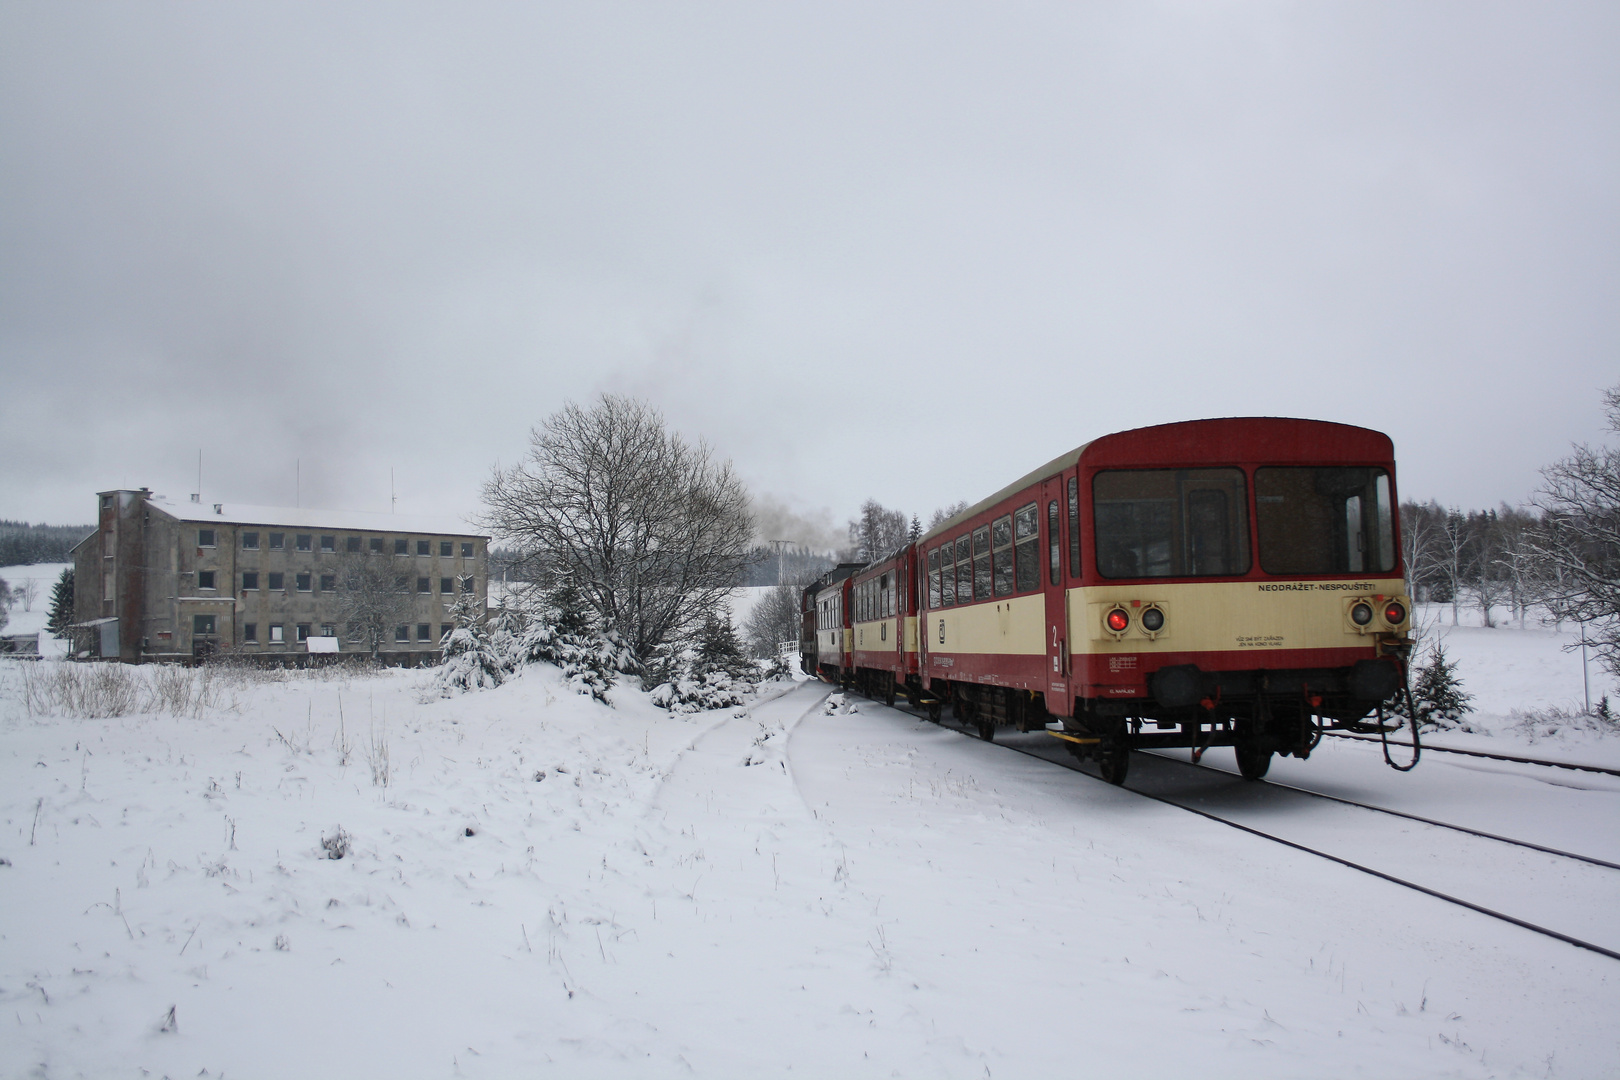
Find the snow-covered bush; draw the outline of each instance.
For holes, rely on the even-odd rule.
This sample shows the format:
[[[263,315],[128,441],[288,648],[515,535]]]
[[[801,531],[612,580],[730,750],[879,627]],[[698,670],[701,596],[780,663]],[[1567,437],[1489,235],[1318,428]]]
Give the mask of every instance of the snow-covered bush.
[[[757,664],[745,655],[724,609],[706,619],[694,643],[683,649],[667,646],[660,647],[657,654],[657,683],[651,691],[651,702],[672,712],[689,713],[742,705],[755,690],[760,674]]]
[[[520,634],[515,640],[515,664],[542,662],[553,664],[560,668],[574,691],[610,704],[608,694],[619,673],[634,670],[634,659],[612,633],[605,634],[599,629],[577,585],[566,576],[541,593]]]
[[[444,698],[453,693],[495,688],[503,682],[510,671],[509,660],[496,650],[489,624],[475,593],[464,593],[448,611],[454,624],[441,642],[443,659],[436,672],[433,684]]]
[[[1418,670],[1417,678],[1411,689],[1412,705],[1418,725],[1431,729],[1457,729],[1463,717],[1471,711],[1472,696],[1464,691],[1455,666],[1446,655],[1443,644],[1437,641],[1429,652],[1429,662]],[[1404,697],[1398,696],[1389,703],[1388,711],[1397,716],[1408,716]]]

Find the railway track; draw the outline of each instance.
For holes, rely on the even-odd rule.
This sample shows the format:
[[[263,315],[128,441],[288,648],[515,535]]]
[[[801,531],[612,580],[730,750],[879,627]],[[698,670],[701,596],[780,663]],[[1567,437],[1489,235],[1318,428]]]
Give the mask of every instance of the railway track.
[[[1620,951],[1514,915],[1345,856],[1262,829],[1206,809],[1126,783],[1124,790],[1247,833],[1538,934],[1619,961]],[[1244,782],[1241,790],[1288,792],[1289,796],[1321,799],[1357,810],[1387,815],[1496,844],[1532,851],[1550,858],[1620,873],[1620,864],[1381,807],[1282,784],[1261,781],[1256,783]],[[1103,779],[1082,765],[1053,739],[1051,747],[1037,741],[1026,745],[1002,740],[993,745],[1055,764],[1104,783]],[[1153,760],[1229,777],[1225,771],[1152,754]],[[977,733],[943,717],[939,725],[979,741]],[[925,713],[897,706],[899,710],[926,720]]]
[[[1421,747],[1425,753],[1447,753],[1494,760],[1603,774],[1620,777],[1620,769],[1523,757],[1457,748],[1450,748],[1426,743]],[[1359,742],[1379,744],[1380,739],[1341,732],[1326,731],[1323,735]],[[1410,749],[1413,744],[1393,741],[1388,745]]]

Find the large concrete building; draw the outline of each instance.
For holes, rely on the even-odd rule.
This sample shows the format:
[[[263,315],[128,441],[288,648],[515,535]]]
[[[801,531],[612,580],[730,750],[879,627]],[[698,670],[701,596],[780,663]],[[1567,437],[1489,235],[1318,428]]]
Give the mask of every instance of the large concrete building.
[[[177,505],[146,489],[99,492],[98,528],[75,548],[75,620],[83,630],[77,647],[96,655],[132,661],[202,656],[218,651],[261,656],[371,650],[356,625],[346,622],[345,590],[354,591],[357,569],[388,582],[390,616],[381,647],[392,659],[413,662],[436,650],[449,624],[448,609],[458,596],[474,594],[481,610],[487,598],[487,538],[453,520],[405,515],[192,502]]]

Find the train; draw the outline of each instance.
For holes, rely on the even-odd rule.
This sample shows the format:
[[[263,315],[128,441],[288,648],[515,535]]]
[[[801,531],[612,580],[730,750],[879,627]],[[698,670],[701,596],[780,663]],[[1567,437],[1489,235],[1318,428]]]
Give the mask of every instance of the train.
[[[1232,747],[1242,777],[1262,778],[1276,755],[1307,758],[1326,730],[1381,728],[1381,704],[1406,689],[1412,606],[1404,583],[1392,441],[1374,429],[1318,420],[1264,417],[1203,419],[1138,428],[1096,438],[1037,468],[900,547],[867,562],[841,564],[803,589],[800,653],[804,672],[892,704],[901,696],[937,723],[944,711],[988,741],[1001,727],[1050,732],[1113,784],[1124,783],[1132,749]]]

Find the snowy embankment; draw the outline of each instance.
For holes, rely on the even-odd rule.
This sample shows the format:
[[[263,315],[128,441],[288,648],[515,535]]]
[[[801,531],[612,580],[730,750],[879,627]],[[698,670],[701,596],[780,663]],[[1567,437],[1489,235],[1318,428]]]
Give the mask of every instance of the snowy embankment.
[[[108,720],[31,714],[21,690],[57,664],[0,662],[0,894],[6,897],[0,934],[0,1075],[232,1076],[751,1076],[769,1072],[869,1076],[1602,1076],[1619,1060],[1620,965],[1274,846],[1086,778],[866,703],[830,708],[824,686],[780,684],[751,709],[673,718],[621,687],[612,710],[569,693],[543,665],[495,691],[424,703],[420,673],[239,673],[213,682],[201,708],[167,684],[170,711],[148,712],[150,692]],[[163,691],[158,670],[112,668]]]

